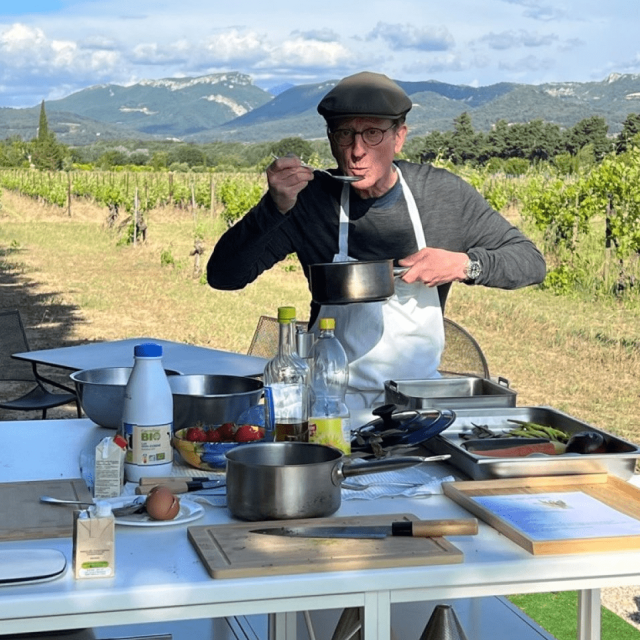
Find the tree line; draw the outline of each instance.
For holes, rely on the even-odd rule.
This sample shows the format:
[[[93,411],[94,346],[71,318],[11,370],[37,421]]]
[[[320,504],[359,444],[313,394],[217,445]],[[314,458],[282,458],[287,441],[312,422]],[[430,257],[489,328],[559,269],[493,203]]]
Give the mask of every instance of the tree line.
[[[593,159],[599,163],[610,152],[618,154],[626,152],[632,139],[640,130],[640,114],[629,114],[624,122],[622,132],[615,138],[608,136],[608,125],[602,116],[593,116],[583,119],[568,129],[561,129],[559,125],[537,119],[526,123],[508,123],[504,120],[499,120],[488,133],[474,131],[469,113],[465,112],[455,118],[453,130],[445,132],[435,131],[412,142],[413,158],[428,163],[438,158],[459,165],[463,164],[482,165],[493,164],[497,170],[501,164],[508,169],[510,164],[515,174],[523,173],[530,163],[553,160],[564,156],[575,157],[587,147],[593,155]]]

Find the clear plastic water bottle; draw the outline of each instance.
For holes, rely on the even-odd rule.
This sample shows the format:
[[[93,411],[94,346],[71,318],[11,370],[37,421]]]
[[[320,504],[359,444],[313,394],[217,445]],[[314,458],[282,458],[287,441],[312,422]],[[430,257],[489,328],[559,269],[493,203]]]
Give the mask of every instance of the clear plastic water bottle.
[[[265,422],[267,431],[275,441],[308,441],[309,432],[308,423],[309,399],[309,368],[295,351],[296,312],[294,307],[282,307],[278,308],[279,337],[278,352],[274,358],[267,363],[264,372],[265,398]]]
[[[171,443],[173,428],[173,395],[162,362],[162,347],[151,342],[134,346],[134,366],[126,386],[122,422],[122,434],[127,442],[127,448],[125,460],[125,477],[127,481],[138,482],[141,477],[154,477],[171,475],[173,460],[173,451]]]
[[[336,447],[348,455],[351,451],[350,416],[345,400],[348,382],[348,361],[344,348],[334,334],[335,322],[334,318],[321,318],[319,322],[320,333],[311,351],[311,386],[312,402],[309,421],[310,441]]]

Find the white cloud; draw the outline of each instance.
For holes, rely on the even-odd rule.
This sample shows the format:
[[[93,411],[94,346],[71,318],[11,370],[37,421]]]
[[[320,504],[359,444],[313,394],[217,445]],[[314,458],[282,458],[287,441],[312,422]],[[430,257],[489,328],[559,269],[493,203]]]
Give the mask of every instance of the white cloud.
[[[263,68],[270,65],[281,67],[285,66],[289,68],[319,68],[323,67],[332,68],[348,63],[351,58],[352,54],[348,49],[339,43],[308,40],[301,38],[295,38],[284,42],[273,51],[267,60],[261,62],[259,66]]]
[[[265,38],[254,31],[242,32],[236,29],[212,35],[205,44],[204,48],[211,57],[211,60],[217,64],[224,64],[242,61],[255,61],[260,59],[266,53]]]
[[[560,20],[566,18],[567,14],[564,9],[542,1],[536,0],[503,0],[504,2],[524,7],[523,15],[529,18],[542,21]]]
[[[427,27],[419,28],[410,24],[392,24],[379,22],[374,29],[367,34],[367,40],[380,39],[388,43],[392,50],[414,49],[424,51],[447,51],[454,45],[454,40],[446,27]]]
[[[522,47],[539,47],[548,46],[558,41],[558,36],[554,34],[543,34],[531,33],[523,30],[517,31],[504,31],[500,33],[490,33],[478,39],[478,42],[488,45],[491,49],[500,50],[504,50]]]
[[[538,72],[551,69],[555,66],[555,60],[552,58],[541,58],[531,55],[510,62],[508,61],[503,61],[499,63],[500,68],[507,71],[519,73],[532,72]]]

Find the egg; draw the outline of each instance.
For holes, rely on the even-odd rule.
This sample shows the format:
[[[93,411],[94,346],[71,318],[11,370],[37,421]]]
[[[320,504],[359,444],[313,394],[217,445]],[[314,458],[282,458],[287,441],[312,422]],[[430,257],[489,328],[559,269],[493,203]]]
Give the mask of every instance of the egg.
[[[157,520],[172,520],[178,515],[180,508],[180,500],[172,493],[168,487],[160,485],[151,490],[148,494],[145,503],[146,511],[151,518]]]

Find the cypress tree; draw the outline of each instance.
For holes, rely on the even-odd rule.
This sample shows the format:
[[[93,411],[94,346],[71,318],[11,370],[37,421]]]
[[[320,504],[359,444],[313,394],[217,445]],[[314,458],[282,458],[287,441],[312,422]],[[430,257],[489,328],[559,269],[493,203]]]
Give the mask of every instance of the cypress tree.
[[[35,167],[44,170],[57,170],[62,169],[62,162],[64,155],[64,147],[58,143],[54,133],[49,131],[44,99],[41,105],[37,136],[32,142],[32,161]]]

